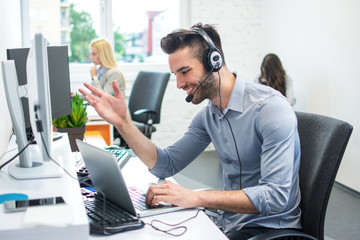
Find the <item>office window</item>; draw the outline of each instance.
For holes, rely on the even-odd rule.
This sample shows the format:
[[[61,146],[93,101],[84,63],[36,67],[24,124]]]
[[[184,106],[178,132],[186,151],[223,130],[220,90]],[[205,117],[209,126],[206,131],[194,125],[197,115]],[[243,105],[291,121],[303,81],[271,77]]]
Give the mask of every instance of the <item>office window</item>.
[[[30,36],[27,36],[28,39],[33,39],[34,34],[38,32],[42,32],[47,39],[53,44],[60,45],[60,24],[61,20],[60,13],[61,15],[59,4],[60,4],[58,0],[56,5],[54,0],[49,1],[35,0],[29,0],[29,32]],[[27,47],[31,45],[29,42]]]
[[[23,33],[29,33],[30,36],[24,36],[24,44],[27,38],[29,43],[36,32],[42,32],[51,45],[69,45],[69,54],[71,62],[84,63],[90,62],[89,55],[89,44],[92,39],[99,37],[107,37],[113,45],[117,61],[122,62],[155,62],[164,61],[165,57],[160,48],[159,43],[161,38],[166,34],[172,30],[179,27],[179,0],[134,0],[132,1],[124,0],[22,0],[23,5],[25,1],[29,9],[28,16],[29,19],[28,30]],[[113,16],[109,20],[109,16]]]
[[[154,0],[150,1],[146,0],[135,0],[131,1],[112,1],[113,30],[114,32],[120,34],[125,42],[125,47],[122,59],[124,61],[145,61],[152,62],[161,61],[163,56],[159,43],[162,37],[179,26],[179,0]]]

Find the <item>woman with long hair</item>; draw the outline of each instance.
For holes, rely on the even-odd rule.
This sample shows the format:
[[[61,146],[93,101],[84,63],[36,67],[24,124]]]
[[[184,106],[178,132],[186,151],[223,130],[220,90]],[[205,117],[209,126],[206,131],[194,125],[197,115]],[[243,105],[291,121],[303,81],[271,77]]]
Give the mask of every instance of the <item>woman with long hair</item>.
[[[125,80],[124,76],[122,72],[118,67],[116,63],[112,48],[108,40],[102,38],[100,39],[96,39],[92,41],[90,45],[91,47],[91,54],[90,58],[94,65],[90,68],[90,72],[92,79],[92,83],[95,87],[104,91],[114,96],[115,94],[112,85],[113,80],[116,80],[118,85],[119,85],[120,89],[123,94],[125,93]]]
[[[261,72],[255,79],[255,81],[260,83],[271,87],[277,90],[285,96],[288,100],[292,106],[297,102],[294,96],[294,92],[293,88],[292,79],[286,73],[279,58],[276,54],[270,53],[265,56],[263,60],[260,68]]]

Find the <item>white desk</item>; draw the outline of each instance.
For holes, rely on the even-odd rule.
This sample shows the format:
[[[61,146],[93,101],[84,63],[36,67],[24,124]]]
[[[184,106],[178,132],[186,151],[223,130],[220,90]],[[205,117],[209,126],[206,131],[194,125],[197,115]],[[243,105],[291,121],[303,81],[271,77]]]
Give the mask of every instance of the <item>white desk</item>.
[[[0,208],[0,239],[57,239],[61,240],[68,239],[129,239],[133,240],[170,239],[212,239],[216,240],[227,239],[226,237],[208,217],[201,211],[197,217],[186,222],[180,225],[188,227],[186,233],[179,237],[175,237],[155,230],[147,224],[144,228],[132,231],[128,231],[107,236],[89,235],[88,222],[82,200],[78,182],[65,175],[61,178],[34,180],[26,180],[20,181],[15,179],[8,175],[7,171],[7,167],[0,171],[0,194],[7,193],[25,193],[31,198],[47,197],[59,195],[63,196],[68,205],[73,206],[73,224],[63,227],[54,227],[46,226],[27,228],[22,227],[22,223],[26,212],[6,214]],[[122,171],[125,179],[128,185],[135,185],[144,190],[148,187],[148,182],[156,182],[158,178],[149,173],[145,165],[137,158],[132,157]],[[149,223],[154,219],[160,220],[171,224],[180,222],[195,215],[198,210],[192,209],[188,209],[170,213],[143,218],[144,222]],[[74,167],[75,163],[75,158],[79,157],[79,153],[71,154],[66,135],[60,140],[55,142],[57,151],[62,152],[65,166],[68,171],[75,175]],[[5,162],[9,157],[14,155],[16,150],[8,153],[0,163]],[[8,149],[14,148],[14,142],[12,142]],[[46,218],[51,218],[51,215],[47,215]]]
[[[147,240],[173,239],[180,240],[187,239],[185,240],[198,239],[215,240],[228,239],[223,233],[208,217],[203,211],[200,211],[197,217],[190,220],[180,225],[187,227],[187,231],[182,236],[176,237],[154,230],[150,225],[145,225],[144,228],[132,231],[128,231],[108,236],[95,236],[91,235],[90,239],[112,239]],[[148,189],[148,182],[157,182],[157,178],[147,171],[147,167],[137,158],[131,158],[122,171],[125,180],[128,186],[135,185],[143,190]],[[154,219],[155,219],[172,224],[178,223],[195,215],[197,211],[196,209],[188,209],[186,210],[182,210],[175,212],[169,213],[143,218],[142,219],[145,223],[149,223]],[[169,229],[169,227],[162,225],[156,225],[164,229]]]
[[[107,236],[95,236],[91,235],[90,238],[92,240],[98,239],[121,240],[167,240],[171,239],[178,240],[217,240],[228,239],[204,213],[201,211],[197,217],[186,222],[180,225],[187,227],[187,231],[182,236],[176,237],[169,235],[159,231],[154,230],[151,226],[145,225],[145,227],[137,230],[124,232]],[[182,221],[195,215],[197,210],[181,210],[181,211],[159,215],[151,217],[143,218],[143,222],[150,223],[152,219],[155,219],[163,221],[167,223],[177,223]],[[168,229],[168,226],[156,225],[166,229]]]
[[[27,194],[29,198],[36,198],[62,196],[70,209],[68,209],[72,216],[70,218],[71,222],[66,226],[57,226],[59,227],[49,226],[23,227],[23,222],[29,212],[8,213],[4,213],[2,204],[0,204],[0,239],[37,239],[88,239],[89,226],[80,191],[78,181],[71,178],[66,174],[59,178],[55,178],[28,180],[18,180],[10,176],[7,171],[7,165],[0,172],[0,194],[11,193],[22,193]],[[66,135],[53,143],[53,150],[56,155],[60,153],[64,162],[64,167],[74,176],[76,176],[74,165],[67,136]],[[7,153],[1,161],[0,164],[4,163],[7,159],[16,154],[17,150],[14,150]],[[14,136],[8,147],[8,150],[17,149]],[[43,216],[49,223],[53,216],[51,210]]]

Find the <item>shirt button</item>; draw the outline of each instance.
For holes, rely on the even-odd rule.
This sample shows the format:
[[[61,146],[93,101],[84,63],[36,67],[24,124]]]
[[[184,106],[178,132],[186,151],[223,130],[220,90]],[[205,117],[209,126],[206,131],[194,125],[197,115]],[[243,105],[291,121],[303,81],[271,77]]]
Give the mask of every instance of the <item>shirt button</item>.
[[[224,139],[224,143],[227,143],[227,139],[225,137]]]

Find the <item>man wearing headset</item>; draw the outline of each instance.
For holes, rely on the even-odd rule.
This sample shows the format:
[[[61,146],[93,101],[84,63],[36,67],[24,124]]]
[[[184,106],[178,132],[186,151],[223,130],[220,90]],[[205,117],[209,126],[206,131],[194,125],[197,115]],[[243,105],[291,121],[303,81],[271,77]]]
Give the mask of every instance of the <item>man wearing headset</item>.
[[[280,93],[266,86],[243,80],[227,68],[223,55],[220,37],[213,26],[198,23],[189,30],[179,29],[165,36],[161,41],[162,50],[169,55],[168,59],[171,72],[176,75],[177,87],[189,93],[186,101],[197,104],[208,98],[210,102],[196,114],[184,135],[172,145],[164,149],[158,147],[142,134],[132,122],[126,111],[126,103],[116,83],[112,84],[117,97],[110,96],[88,84],[84,85],[95,94],[90,94],[83,90],[79,90],[88,102],[96,109],[99,115],[116,127],[133,151],[147,166],[154,175],[161,178],[172,176],[183,169],[201,153],[212,141],[223,169],[224,183],[224,190],[192,191],[170,182],[150,186],[146,196],[147,203],[154,205],[161,201],[188,208],[203,207],[220,210],[220,215],[215,221],[230,239],[245,239],[272,229],[301,228],[300,220],[301,212],[299,207],[300,195],[298,174],[300,159],[300,147],[296,117],[290,105]]]

